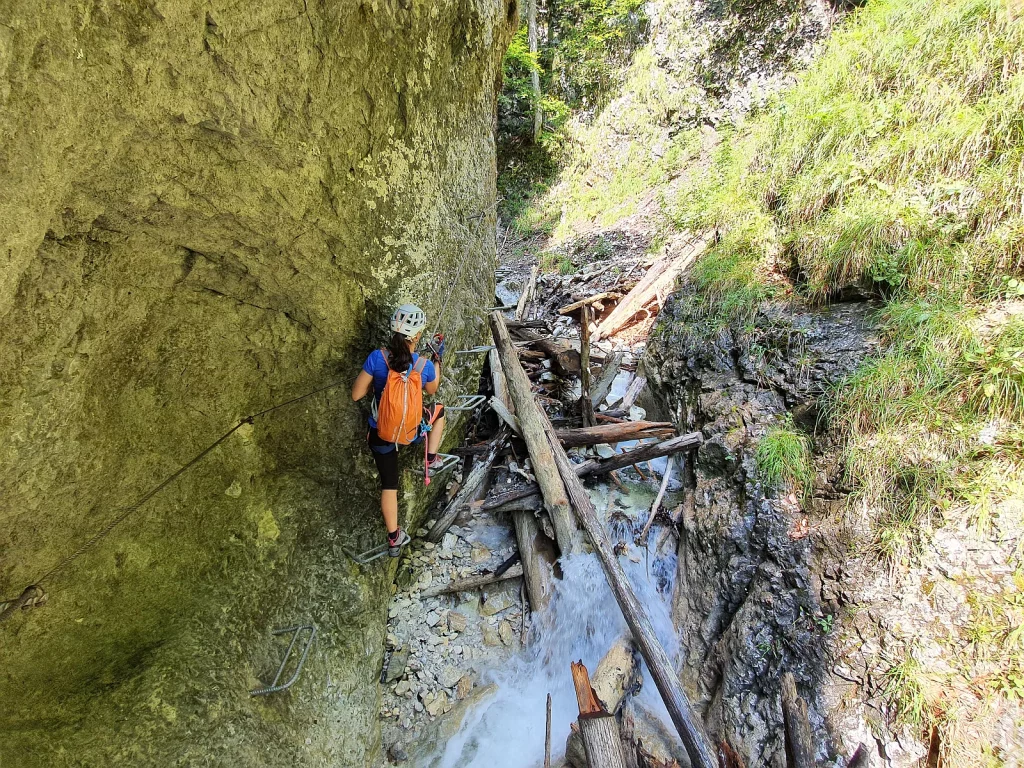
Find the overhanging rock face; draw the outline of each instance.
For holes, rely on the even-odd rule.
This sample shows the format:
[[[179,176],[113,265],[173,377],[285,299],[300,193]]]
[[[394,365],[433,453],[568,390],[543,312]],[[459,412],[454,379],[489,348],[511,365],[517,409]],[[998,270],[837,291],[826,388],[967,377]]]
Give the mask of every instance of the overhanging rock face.
[[[494,257],[494,107],[501,57],[517,18],[514,4],[476,0],[431,2],[325,2],[321,0],[95,2],[15,1],[0,8],[0,553],[0,597],[14,596],[242,417],[332,381],[353,378],[389,305],[414,299],[436,316],[452,283],[455,291],[441,329],[463,344],[479,341]],[[389,565],[359,569],[342,554],[343,545],[383,535],[361,413],[348,399],[346,385],[261,418],[240,430],[92,549],[44,582],[50,601],[0,623],[0,765],[365,765],[377,750],[377,688]],[[282,652],[269,630],[310,621],[321,631],[298,685],[283,694],[252,699],[247,692],[272,676]],[[408,480],[402,511],[422,508],[421,484]]]

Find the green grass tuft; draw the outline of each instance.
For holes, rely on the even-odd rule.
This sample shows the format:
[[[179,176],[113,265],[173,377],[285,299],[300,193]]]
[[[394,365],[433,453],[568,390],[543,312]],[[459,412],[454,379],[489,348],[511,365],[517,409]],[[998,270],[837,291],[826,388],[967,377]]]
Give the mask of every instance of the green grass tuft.
[[[790,418],[782,424],[775,427],[759,441],[755,455],[758,468],[763,479],[770,486],[778,488],[785,484],[790,484],[801,490],[805,495],[810,492],[813,478],[810,443],[807,437],[794,429]]]

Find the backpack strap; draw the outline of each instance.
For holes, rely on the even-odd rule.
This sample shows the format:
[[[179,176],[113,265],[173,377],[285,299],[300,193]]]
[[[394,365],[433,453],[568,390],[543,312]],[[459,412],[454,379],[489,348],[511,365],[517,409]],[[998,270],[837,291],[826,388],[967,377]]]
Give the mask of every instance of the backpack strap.
[[[419,356],[412,370],[414,370],[422,375],[427,361],[424,356]]]

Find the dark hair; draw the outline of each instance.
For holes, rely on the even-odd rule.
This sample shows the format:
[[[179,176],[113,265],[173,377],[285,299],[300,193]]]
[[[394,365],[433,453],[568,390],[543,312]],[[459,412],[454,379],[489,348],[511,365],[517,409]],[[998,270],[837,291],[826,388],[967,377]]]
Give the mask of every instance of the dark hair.
[[[407,337],[397,332],[393,333],[387,348],[389,353],[389,357],[388,364],[390,369],[404,374],[412,366],[412,354],[409,349]]]

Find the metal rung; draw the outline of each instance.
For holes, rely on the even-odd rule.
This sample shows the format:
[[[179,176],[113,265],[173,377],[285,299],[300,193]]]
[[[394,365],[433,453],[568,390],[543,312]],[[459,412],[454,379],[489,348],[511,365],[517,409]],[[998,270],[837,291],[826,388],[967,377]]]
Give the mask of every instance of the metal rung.
[[[283,659],[271,685],[267,687],[250,691],[251,696],[259,696],[281,691],[287,689],[295,683],[301,672],[317,633],[315,626],[309,625],[298,625],[273,631],[273,635],[280,635],[285,633],[292,632],[293,636]],[[278,681],[283,673],[298,639],[299,635],[303,630],[309,630],[309,635],[302,652],[297,666],[292,676],[286,683],[278,685]]]
[[[355,553],[344,547],[344,551],[352,560],[361,565],[365,565],[378,559],[388,553],[389,545],[386,543],[372,548],[361,553]]]
[[[474,410],[485,402],[487,398],[483,395],[463,395],[458,397],[455,406],[445,406],[446,412],[455,412],[470,411]]]
[[[518,306],[518,304],[514,304],[510,305],[506,305],[487,307],[483,309],[484,312],[503,311],[508,311],[516,309]]]
[[[461,461],[460,457],[450,454],[438,453],[437,455],[442,461],[441,465],[433,468],[433,471],[430,477],[436,476],[454,467]],[[423,474],[424,471],[421,467],[420,474]]]
[[[492,345],[488,346],[479,346],[464,350],[460,350],[455,352],[456,355],[464,355],[486,353],[495,348],[495,346]]]

